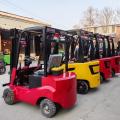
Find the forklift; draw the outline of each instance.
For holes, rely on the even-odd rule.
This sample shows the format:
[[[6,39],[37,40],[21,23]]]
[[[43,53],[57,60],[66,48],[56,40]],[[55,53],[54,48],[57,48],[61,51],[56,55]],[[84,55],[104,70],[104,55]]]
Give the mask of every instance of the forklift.
[[[112,75],[114,77],[116,73],[120,73],[120,56],[116,54],[115,49],[114,40],[113,39],[115,38],[108,36],[105,37],[107,38],[108,50],[109,50],[108,57],[110,57],[111,61]]]
[[[112,76],[111,72],[112,74],[111,63],[111,59],[108,57],[107,57],[109,53],[109,48],[108,50],[109,46],[107,43],[107,40],[104,35],[101,35],[97,33],[92,35],[94,36],[90,39],[94,41],[95,41],[96,44],[95,49],[96,49],[95,54],[95,58],[93,59],[98,59],[100,62],[100,75],[101,83],[105,81],[110,80],[108,79],[112,77]]]
[[[49,118],[54,116],[57,112],[60,107],[64,108],[65,109],[69,109],[73,107],[75,105],[76,101],[76,76],[73,72],[68,72],[68,63],[67,59],[69,58],[64,57],[65,71],[63,69],[59,69],[54,71],[53,67],[59,67],[63,61],[63,57],[62,54],[51,54],[50,47],[51,42],[53,39],[54,34],[59,34],[59,35],[64,37],[65,41],[67,41],[67,36],[66,32],[61,30],[49,27],[43,27],[35,26],[37,27],[32,27],[24,29],[25,30],[12,29],[10,30],[11,34],[12,43],[10,71],[10,82],[8,83],[3,84],[3,86],[8,86],[8,88],[4,90],[3,95],[4,100],[6,104],[11,105],[15,104],[17,102],[24,102],[28,103],[32,105],[39,105],[41,110],[41,113],[45,116]],[[37,48],[36,54],[37,54],[39,58],[35,61],[34,57],[31,56],[31,48],[34,47],[35,45],[35,49]],[[65,54],[67,54],[67,43],[65,46]],[[25,55],[24,60],[22,60],[21,53]]]
[[[82,37],[81,36],[77,34],[77,32],[73,30],[71,30],[67,31],[67,32],[69,36],[68,49],[69,56],[68,65],[68,69],[71,73],[72,72],[76,73],[77,79],[77,92],[81,94],[87,94],[90,89],[93,88],[98,88],[100,84],[100,80],[99,67],[99,61],[94,61],[86,62],[84,59],[84,48],[82,40]]]
[[[115,53],[115,49],[113,39],[112,37],[98,34],[94,34],[94,35],[96,42],[96,49],[100,48],[99,49],[99,52],[95,51],[97,52],[95,54],[99,56],[94,59],[99,59],[100,61],[101,77],[101,81],[108,80],[110,78],[115,76],[115,73],[118,73],[120,69],[119,62],[119,56],[116,56]],[[92,39],[94,39],[93,37]]]

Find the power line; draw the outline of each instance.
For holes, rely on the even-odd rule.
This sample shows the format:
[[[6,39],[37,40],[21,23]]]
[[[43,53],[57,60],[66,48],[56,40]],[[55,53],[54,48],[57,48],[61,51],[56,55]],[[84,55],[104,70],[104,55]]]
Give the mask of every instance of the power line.
[[[1,0],[0,0],[0,4],[2,1],[3,5],[7,4],[13,7],[18,10],[18,9],[23,12],[29,15],[29,16],[33,15],[31,16],[36,17],[40,19],[39,16],[38,16],[30,11],[27,10],[15,4],[8,0],[3,0],[5,1]]]
[[[14,9],[19,10],[22,12],[27,14],[27,15],[27,17],[32,18],[36,18],[45,22],[48,23],[48,20],[46,20],[43,18],[44,19],[41,18],[37,15],[30,11],[25,9],[20,6],[15,4],[8,0],[0,0],[0,3],[2,3],[2,5],[6,6],[7,5],[12,6],[12,9],[14,6]],[[26,16],[26,15],[22,15],[22,16]],[[16,13],[15,12],[15,14],[16,14]]]

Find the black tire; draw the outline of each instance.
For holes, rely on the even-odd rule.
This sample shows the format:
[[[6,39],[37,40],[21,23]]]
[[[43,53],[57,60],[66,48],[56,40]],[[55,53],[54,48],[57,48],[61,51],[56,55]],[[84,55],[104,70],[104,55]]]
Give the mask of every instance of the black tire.
[[[56,113],[57,112],[57,108],[55,103],[48,99],[43,99],[40,104],[41,113],[46,117],[49,118],[53,117]]]
[[[102,74],[100,74],[100,83],[103,83],[104,82],[104,78]]]
[[[89,86],[87,82],[85,81],[78,81],[77,86],[77,92],[80,94],[87,94],[89,90]]]
[[[3,96],[5,103],[9,105],[13,105],[15,103],[15,99],[13,90],[12,90],[9,88],[8,88],[4,90],[3,95]]]
[[[4,74],[6,71],[6,67],[2,67],[1,69],[0,67],[0,75]]]
[[[112,77],[115,77],[115,72],[112,68]]]

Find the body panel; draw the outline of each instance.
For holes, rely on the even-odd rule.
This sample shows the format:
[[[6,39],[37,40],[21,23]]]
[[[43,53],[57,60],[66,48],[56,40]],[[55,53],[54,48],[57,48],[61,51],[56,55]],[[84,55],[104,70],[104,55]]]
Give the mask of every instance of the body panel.
[[[36,105],[38,100],[41,98],[47,98],[51,100],[56,103],[57,103],[62,106],[62,107],[67,109],[72,107],[75,104],[76,100],[76,79],[75,81],[76,75],[73,73],[65,73],[62,75],[58,76],[54,76],[50,75],[46,77],[42,77],[42,86],[37,88],[33,88],[31,89],[26,86],[18,86],[10,85],[10,89],[11,88],[14,90],[15,94],[16,101],[20,101],[28,103],[34,105]]]
[[[90,89],[91,88],[95,88],[99,86],[100,84],[100,74],[99,61],[89,61],[91,62],[79,63],[69,63],[68,66],[68,71],[70,72],[74,72],[76,74],[77,80],[84,80],[88,81]],[[51,69],[54,70],[58,70],[65,69],[65,66],[63,65],[58,68]],[[97,74],[92,74],[90,70],[90,66],[93,66],[93,71]]]
[[[111,59],[109,58],[101,58],[100,60],[99,58],[100,64],[100,72],[104,75],[104,79],[107,80],[112,77],[111,70]],[[105,66],[105,62],[108,63],[108,67]]]

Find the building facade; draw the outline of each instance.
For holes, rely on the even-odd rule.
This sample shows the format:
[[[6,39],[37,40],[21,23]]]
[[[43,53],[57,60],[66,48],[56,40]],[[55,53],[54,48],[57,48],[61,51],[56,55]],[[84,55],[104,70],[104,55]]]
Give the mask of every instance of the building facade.
[[[0,12],[0,28],[9,29],[14,28],[23,29],[27,27],[36,26],[51,26],[51,25],[40,20],[38,20],[31,18],[21,16],[5,12],[1,11]]]
[[[99,33],[105,35],[110,35],[114,37],[115,37],[115,42],[118,43],[116,42],[120,41],[120,24],[114,24],[114,25],[100,26],[91,27],[83,28],[84,30],[89,31],[95,33]]]
[[[0,52],[6,50],[6,48],[9,52],[10,51],[11,45],[11,40],[9,38],[9,29],[15,28],[19,29],[23,29],[27,27],[38,26],[51,26],[51,25],[40,20],[36,20],[32,18],[25,17],[13,14],[1,11],[0,12]]]

